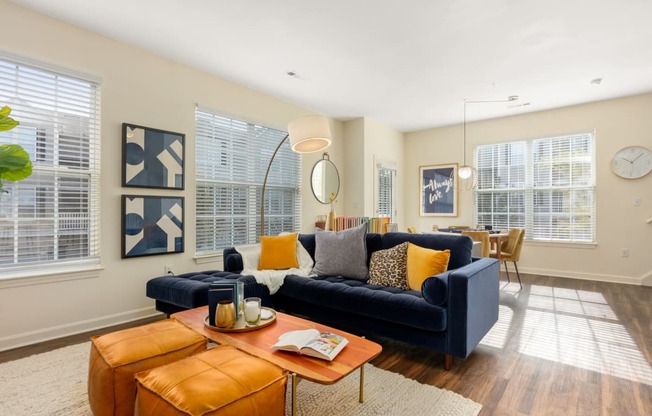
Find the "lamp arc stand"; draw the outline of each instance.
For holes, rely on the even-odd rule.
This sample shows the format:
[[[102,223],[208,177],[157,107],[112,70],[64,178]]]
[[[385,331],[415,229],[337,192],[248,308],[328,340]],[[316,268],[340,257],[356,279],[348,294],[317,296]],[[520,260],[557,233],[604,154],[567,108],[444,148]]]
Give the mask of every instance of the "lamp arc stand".
[[[261,228],[260,235],[263,236],[265,235],[265,195],[266,185],[268,178],[269,173],[273,162],[277,154],[281,147],[289,137],[289,132],[279,143],[274,151],[270,160],[265,174],[262,188],[261,193],[261,210],[260,214],[261,222]]]

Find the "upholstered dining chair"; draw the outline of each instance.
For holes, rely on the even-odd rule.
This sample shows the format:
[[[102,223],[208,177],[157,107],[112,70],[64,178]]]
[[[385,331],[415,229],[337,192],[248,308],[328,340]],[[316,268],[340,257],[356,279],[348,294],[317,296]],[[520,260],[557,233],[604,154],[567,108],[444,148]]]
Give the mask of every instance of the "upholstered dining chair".
[[[488,231],[468,231],[464,230],[461,234],[471,237],[475,241],[480,241],[482,246],[481,253],[481,257],[489,257],[490,249],[490,240]]]
[[[507,265],[507,262],[513,262],[517,275],[520,287],[522,288],[522,284],[517,264],[520,258],[520,254],[525,234],[525,230],[521,228],[514,228],[510,230],[508,240],[502,243],[500,247],[497,247],[497,250],[500,250],[500,261],[503,261],[508,281],[511,282]],[[496,258],[498,254],[494,251],[490,251],[490,256]]]
[[[408,226],[410,227],[407,227],[407,232],[410,233],[416,233],[416,228],[412,226]]]

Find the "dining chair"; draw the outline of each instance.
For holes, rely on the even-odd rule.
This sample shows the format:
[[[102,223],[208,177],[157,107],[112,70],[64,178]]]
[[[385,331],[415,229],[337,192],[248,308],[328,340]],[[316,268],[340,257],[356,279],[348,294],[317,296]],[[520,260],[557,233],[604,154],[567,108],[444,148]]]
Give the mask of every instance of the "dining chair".
[[[416,233],[416,228],[412,226],[408,226],[410,227],[407,227],[407,232],[410,233]]]
[[[511,282],[507,265],[508,261],[513,263],[516,271],[520,287],[522,288],[522,284],[519,271],[518,270],[517,263],[520,259],[520,255],[525,233],[525,229],[519,228],[510,229],[508,240],[503,242],[497,249],[500,250],[500,259],[504,264],[508,282]],[[497,257],[497,252],[490,252],[490,257]]]
[[[482,246],[481,253],[481,257],[489,257],[490,249],[490,240],[488,231],[470,231],[464,230],[461,234],[471,237],[475,241],[480,241]]]

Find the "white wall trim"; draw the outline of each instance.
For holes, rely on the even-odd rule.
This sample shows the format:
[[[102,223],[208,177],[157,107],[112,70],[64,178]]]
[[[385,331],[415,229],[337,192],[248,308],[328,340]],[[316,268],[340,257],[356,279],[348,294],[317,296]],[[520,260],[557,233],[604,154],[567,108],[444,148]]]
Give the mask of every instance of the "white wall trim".
[[[154,305],[149,307],[132,310],[119,313],[65,324],[12,335],[5,337],[0,337],[0,351],[8,350],[63,337],[73,335],[103,328],[110,326],[122,324],[162,314],[154,309]]]
[[[649,286],[652,287],[652,271],[643,276],[643,277],[641,281],[641,285],[645,286]]]
[[[0,277],[0,289],[43,284],[73,280],[95,278],[99,277],[104,267],[98,265],[80,268],[70,268],[50,270],[42,270],[38,272],[32,272],[31,275],[16,275],[4,277]]]
[[[529,268],[519,267],[519,271],[524,274],[529,274],[585,280],[636,285],[642,285],[646,277],[639,277],[590,273],[586,273],[573,271],[547,269],[535,268]],[[513,265],[508,262],[508,266],[510,271],[510,278],[516,277]],[[652,285],[652,273],[647,277],[651,280],[650,284]],[[501,271],[504,271],[504,265],[501,264]]]

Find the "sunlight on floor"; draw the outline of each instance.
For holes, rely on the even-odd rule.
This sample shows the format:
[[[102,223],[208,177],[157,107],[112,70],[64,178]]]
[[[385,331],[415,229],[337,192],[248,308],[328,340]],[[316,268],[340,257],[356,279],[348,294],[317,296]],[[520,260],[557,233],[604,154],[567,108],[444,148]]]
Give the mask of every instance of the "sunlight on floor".
[[[513,319],[513,311],[509,308],[507,306],[499,305],[499,320],[485,336],[480,342],[480,344],[496,348],[504,348],[507,340],[507,336]]]
[[[652,385],[652,368],[604,298],[601,293],[537,286],[532,286],[529,294],[528,307],[522,325],[519,347],[521,353],[581,368]],[[501,322],[503,312],[501,307]]]

